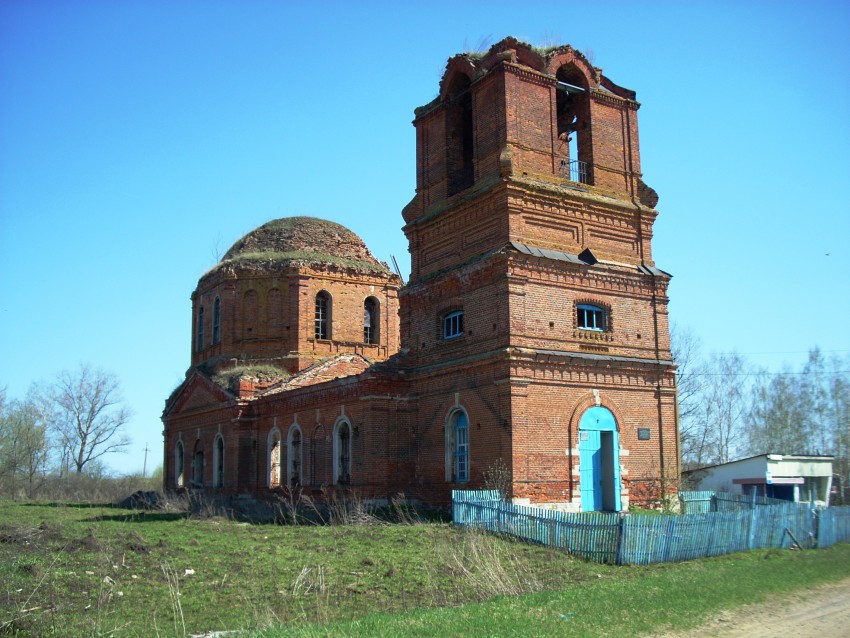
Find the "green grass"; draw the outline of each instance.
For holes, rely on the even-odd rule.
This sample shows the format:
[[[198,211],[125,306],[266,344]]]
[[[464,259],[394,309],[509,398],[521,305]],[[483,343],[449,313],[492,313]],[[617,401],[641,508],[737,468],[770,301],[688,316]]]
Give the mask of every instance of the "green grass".
[[[676,627],[689,627],[710,611],[777,592],[803,587],[850,574],[850,546],[807,552],[757,552],[682,564],[630,568],[595,565],[544,548],[455,529],[446,524],[346,526],[299,526],[251,525],[217,518],[196,520],[178,512],[140,512],[80,504],[68,505],[20,504],[0,500],[0,636],[183,636],[204,631],[283,626],[262,636],[318,635],[635,635],[674,623]]]
[[[710,559],[640,568],[601,569],[596,578],[577,585],[568,585],[558,590],[520,596],[503,596],[484,603],[470,604],[456,608],[424,609],[404,614],[371,614],[355,621],[308,626],[271,628],[251,635],[260,638],[347,636],[439,636],[443,637],[481,635],[491,637],[588,636],[611,637],[650,636],[669,631],[685,631],[706,622],[712,613],[746,604],[764,602],[775,596],[850,577],[850,545],[844,544],[827,549],[802,552],[779,550],[751,552]]]
[[[21,629],[21,635],[97,635],[111,632],[117,636],[181,635],[200,631],[259,627],[278,622],[293,623],[355,617],[367,610],[407,610],[429,605],[454,604],[491,597],[493,593],[471,575],[460,576],[452,554],[479,551],[459,541],[463,536],[447,524],[347,526],[298,526],[252,525],[221,519],[193,519],[179,513],[146,513],[81,505],[55,506],[0,502],[0,622]],[[490,538],[483,549],[503,556],[512,569],[548,576],[552,580],[589,578],[590,566],[538,547]],[[176,574],[180,596],[173,595],[168,582]]]

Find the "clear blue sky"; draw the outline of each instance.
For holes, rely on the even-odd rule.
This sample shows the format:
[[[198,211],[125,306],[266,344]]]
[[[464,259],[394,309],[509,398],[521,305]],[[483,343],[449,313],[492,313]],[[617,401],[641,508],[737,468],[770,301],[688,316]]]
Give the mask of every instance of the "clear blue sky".
[[[670,309],[674,322],[693,328],[709,351],[743,353],[754,363],[773,369],[801,363],[812,345],[843,356],[850,352],[850,209],[850,2],[438,2],[315,2],[107,0],[3,0],[0,5],[0,380],[12,397],[23,397],[29,385],[85,361],[117,373],[133,416],[131,453],[107,461],[117,472],[141,471],[145,445],[152,449],[147,469],[161,463],[162,402],[185,375],[190,355],[190,293],[205,270],[242,234],[272,218],[306,214],[331,219],[356,231],[382,261],[395,254],[406,276],[410,265],[400,212],[415,189],[413,109],[433,99],[448,57],[510,35],[537,45],[568,43],[585,52],[614,82],[638,91],[643,177],[660,195],[653,251],[657,266],[673,274]]]

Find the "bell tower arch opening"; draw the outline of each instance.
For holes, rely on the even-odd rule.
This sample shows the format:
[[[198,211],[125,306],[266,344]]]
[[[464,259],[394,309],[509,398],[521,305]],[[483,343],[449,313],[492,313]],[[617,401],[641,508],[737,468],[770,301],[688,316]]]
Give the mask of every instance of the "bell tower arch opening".
[[[473,109],[470,78],[462,73],[457,73],[451,81],[449,92],[448,106],[446,112],[446,151],[447,195],[451,196],[473,185],[474,181],[474,162]]]
[[[593,167],[588,86],[585,76],[572,64],[565,64],[556,71],[557,86],[556,97],[557,125],[557,136],[559,141],[560,167],[561,175],[575,182],[591,184]]]

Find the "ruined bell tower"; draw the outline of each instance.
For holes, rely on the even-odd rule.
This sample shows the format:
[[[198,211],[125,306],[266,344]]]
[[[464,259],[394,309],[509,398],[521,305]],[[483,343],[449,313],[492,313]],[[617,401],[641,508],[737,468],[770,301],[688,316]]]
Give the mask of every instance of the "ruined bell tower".
[[[670,352],[667,302],[668,274],[656,267],[652,257],[652,233],[658,196],[642,179],[636,94],[615,84],[569,45],[542,51],[508,37],[483,54],[459,54],[449,60],[436,99],[415,111],[417,194],[403,212],[412,265],[410,283],[400,292],[401,344],[408,379],[415,384],[417,475],[422,485],[440,485],[434,498],[444,499],[448,490],[481,486],[494,467],[507,468],[513,499],[577,510],[623,510],[632,502],[657,500],[675,490],[678,468],[674,370]]]

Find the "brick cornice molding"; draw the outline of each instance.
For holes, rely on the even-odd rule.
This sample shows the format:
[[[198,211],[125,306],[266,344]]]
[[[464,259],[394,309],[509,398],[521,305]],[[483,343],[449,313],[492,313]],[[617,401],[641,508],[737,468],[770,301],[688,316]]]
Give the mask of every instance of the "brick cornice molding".
[[[628,199],[612,196],[591,186],[579,190],[575,188],[563,186],[563,179],[557,179],[553,176],[541,176],[540,180],[532,176],[521,176],[515,175],[505,180],[511,198],[532,199],[536,197],[554,203],[572,204],[582,207],[594,206],[602,210],[616,211],[620,213],[634,214],[640,211],[646,216],[654,213],[653,217],[658,214],[652,209],[643,208]]]
[[[553,87],[558,83],[556,78],[547,74],[536,71],[528,67],[515,63],[504,61],[502,67],[506,73],[510,73],[517,76],[526,81],[542,86]]]
[[[654,389],[660,377],[666,382],[672,384],[675,365],[672,359],[662,359],[588,353],[575,351],[512,347],[510,351],[510,359],[512,366],[525,366],[528,370],[554,367],[561,368],[570,373],[561,380],[583,381],[587,383],[589,373],[606,374],[627,374],[633,377],[644,379],[646,389]],[[512,368],[512,373],[537,379],[541,377],[535,374],[525,375],[515,372]]]
[[[509,259],[512,281],[522,281],[528,284],[541,283],[566,287],[586,296],[585,289],[612,292],[634,294],[650,299],[654,292],[658,295],[660,282],[656,281],[654,285],[650,277],[638,271],[635,265],[634,270],[615,272],[604,270],[612,267],[604,264],[591,267],[524,254],[506,249]]]
[[[620,108],[628,108],[629,110],[636,111],[640,108],[640,103],[613,94],[599,89],[593,89],[590,93],[591,98],[595,101],[604,104]]]

